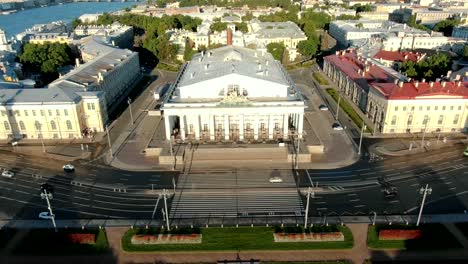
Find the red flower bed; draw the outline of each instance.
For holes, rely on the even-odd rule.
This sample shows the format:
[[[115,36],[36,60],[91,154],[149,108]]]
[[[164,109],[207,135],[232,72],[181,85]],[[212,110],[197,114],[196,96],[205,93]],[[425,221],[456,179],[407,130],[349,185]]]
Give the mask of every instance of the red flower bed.
[[[73,244],[94,244],[95,242],[95,234],[85,234],[78,233],[74,234],[67,234],[67,240]]]
[[[290,234],[284,233],[274,233],[274,241],[277,242],[303,242],[326,241],[344,241],[344,235],[340,232],[329,232],[325,233],[288,233]]]
[[[201,234],[161,234],[157,235],[134,235],[131,239],[132,244],[167,244],[190,243],[201,243],[202,238]]]
[[[422,234],[420,230],[380,230],[379,233],[379,240],[404,240],[417,239],[421,238]]]

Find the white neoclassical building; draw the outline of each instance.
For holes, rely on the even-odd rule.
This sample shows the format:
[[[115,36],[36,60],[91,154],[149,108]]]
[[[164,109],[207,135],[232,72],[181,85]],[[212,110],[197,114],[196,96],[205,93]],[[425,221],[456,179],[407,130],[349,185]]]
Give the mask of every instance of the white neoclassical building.
[[[238,141],[279,140],[295,134],[302,138],[303,124],[303,118],[305,105],[302,96],[283,67],[268,52],[232,46],[228,46],[195,55],[191,61],[184,65],[166,96],[162,109],[164,113],[166,138],[170,140],[172,136],[183,141],[187,140],[220,141]]]

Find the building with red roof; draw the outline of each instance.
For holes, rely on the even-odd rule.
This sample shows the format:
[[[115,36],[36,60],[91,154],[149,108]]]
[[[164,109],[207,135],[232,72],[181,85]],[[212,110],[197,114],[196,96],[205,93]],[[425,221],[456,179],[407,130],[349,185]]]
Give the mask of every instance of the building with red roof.
[[[396,70],[399,70],[403,62],[408,61],[418,62],[424,58],[426,54],[422,53],[414,52],[408,52],[390,51],[380,50],[379,52],[375,54],[373,58],[377,60],[381,63],[388,67],[391,67]]]
[[[374,129],[384,133],[433,132],[449,132],[466,131],[468,127],[468,83],[459,78],[452,81],[443,80],[438,82],[412,81],[389,69],[375,60],[363,57],[353,50],[339,51],[334,55],[327,56],[324,60],[324,72],[335,82],[340,93],[356,104],[369,118],[373,123]],[[389,58],[387,53],[381,53],[377,58]],[[400,55],[390,58],[397,59],[401,59]],[[417,57],[410,58],[417,59]]]

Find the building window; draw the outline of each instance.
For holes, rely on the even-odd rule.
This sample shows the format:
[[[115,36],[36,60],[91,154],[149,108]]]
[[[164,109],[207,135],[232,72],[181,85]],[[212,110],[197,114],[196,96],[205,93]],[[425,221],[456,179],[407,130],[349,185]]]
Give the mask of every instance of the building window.
[[[436,110],[438,110],[438,105],[437,107],[436,105],[434,110],[438,111]]]
[[[454,125],[458,124],[459,118],[459,114],[456,114],[454,118],[453,123]]]
[[[443,115],[440,115],[438,121],[438,125],[442,125],[444,117]]]
[[[51,120],[53,121],[50,121],[51,128],[52,130],[56,130],[57,129],[55,121]]]
[[[422,106],[420,106],[419,109],[419,111],[422,111]]]
[[[422,123],[424,124],[422,125],[427,125],[427,124],[429,120],[429,119],[428,115],[425,115]]]
[[[407,109],[407,107],[405,105],[403,108],[403,111],[406,111]]]
[[[4,121],[4,126],[5,130],[10,130],[10,126],[8,122],[8,121]]]
[[[207,124],[203,124],[203,131],[206,131],[204,132],[208,131],[208,125]]]
[[[15,110],[15,116],[21,116],[21,115],[19,110]]]
[[[66,108],[64,111],[64,115],[67,116],[68,116],[68,110]]]
[[[56,116],[60,116],[60,110],[58,108],[56,111]]]
[[[36,116],[36,110],[32,110],[32,115],[35,116]]]
[[[462,108],[462,106],[460,106],[459,105],[458,110],[461,110]]]
[[[391,123],[391,125],[396,125],[397,116],[395,114],[392,118]]]
[[[28,112],[29,111],[25,110],[24,111],[25,116],[28,116]]]
[[[43,134],[41,133],[40,133],[36,136],[40,139],[44,138],[43,137]]]
[[[1,113],[2,116],[5,116],[6,115],[6,111],[4,110],[2,110]]]
[[[51,116],[52,116],[52,110],[48,110],[48,115]]]
[[[72,130],[72,124],[70,120],[68,120],[67,119],[66,124],[68,130]]]
[[[412,125],[413,119],[413,115],[409,115],[408,117],[407,124],[408,126]]]
[[[45,111],[44,110],[40,110],[41,116],[44,116],[45,115]]]
[[[58,139],[59,138],[57,133],[54,133],[53,136],[54,139]]]
[[[454,106],[452,106],[451,105],[450,110],[454,110]]]
[[[443,106],[442,109],[444,112],[446,110],[446,106]]]
[[[94,103],[89,103],[87,104],[88,110],[95,110],[95,106]]]
[[[413,105],[411,108],[411,111],[414,111],[415,109],[415,107]]]
[[[427,111],[430,111],[430,106],[427,106]]]
[[[19,124],[21,130],[25,130],[25,128],[26,130],[25,125],[23,121],[20,121]]]
[[[74,138],[74,134],[72,133],[70,133],[69,136],[70,139],[73,139]]]
[[[398,111],[398,106],[396,106],[395,109],[395,111]]]
[[[41,130],[41,126],[42,126],[40,122],[39,121],[35,121],[35,129],[39,131]]]

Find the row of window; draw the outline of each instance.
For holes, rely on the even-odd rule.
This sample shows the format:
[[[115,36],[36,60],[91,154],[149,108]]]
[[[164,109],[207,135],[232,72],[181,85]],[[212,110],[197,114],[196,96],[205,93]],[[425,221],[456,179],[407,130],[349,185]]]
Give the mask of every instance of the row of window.
[[[40,116],[45,116],[45,110],[38,110],[40,111],[34,110],[23,110],[25,111],[17,110],[7,110],[9,111],[2,110],[1,113],[2,116],[6,116],[7,114],[10,116],[16,116],[20,117],[22,114],[22,112],[24,116],[27,117],[31,114],[31,116],[37,116],[37,114],[40,114]],[[61,115],[61,111],[58,109],[55,110],[55,115],[58,116],[60,116]],[[63,112],[64,116],[68,116],[69,113],[67,109],[64,109]],[[48,110],[48,115],[51,116],[53,115],[53,110]]]
[[[407,121],[407,125],[409,126],[413,124],[413,115],[409,115]],[[459,114],[456,114],[454,117],[453,121],[453,125],[457,125],[459,121]],[[423,119],[422,124],[425,125],[429,122],[430,119],[428,115],[425,115]],[[437,123],[438,125],[442,125],[444,121],[444,115],[440,115]],[[391,125],[396,125],[397,120],[397,116],[395,115],[393,115],[391,121]]]
[[[443,111],[447,110],[449,108],[445,106],[442,106],[441,109]],[[434,106],[434,108],[432,108],[436,111],[439,110],[439,106]],[[403,108],[402,106],[402,111],[407,111],[407,107],[405,105]],[[449,106],[450,110],[452,111],[456,108],[453,106]],[[431,106],[427,106],[426,109],[428,111],[432,110],[431,109]],[[399,109],[399,107],[397,106],[394,107],[395,111],[398,111]],[[415,106],[412,106],[410,111],[414,111],[415,110]],[[419,106],[419,111],[421,111],[423,110],[423,106]],[[458,106],[458,110],[462,110],[462,106]]]
[[[42,125],[39,121],[35,121],[35,128],[37,131],[41,131],[42,129]],[[57,121],[56,123],[53,119],[51,122],[50,120],[50,126],[52,130],[57,130]],[[72,124],[70,120],[67,120],[66,122],[66,126],[68,130],[72,130],[73,128]],[[4,121],[4,127],[7,131],[11,129],[10,123],[8,121]],[[27,130],[23,121],[19,121],[19,128],[22,130]]]

